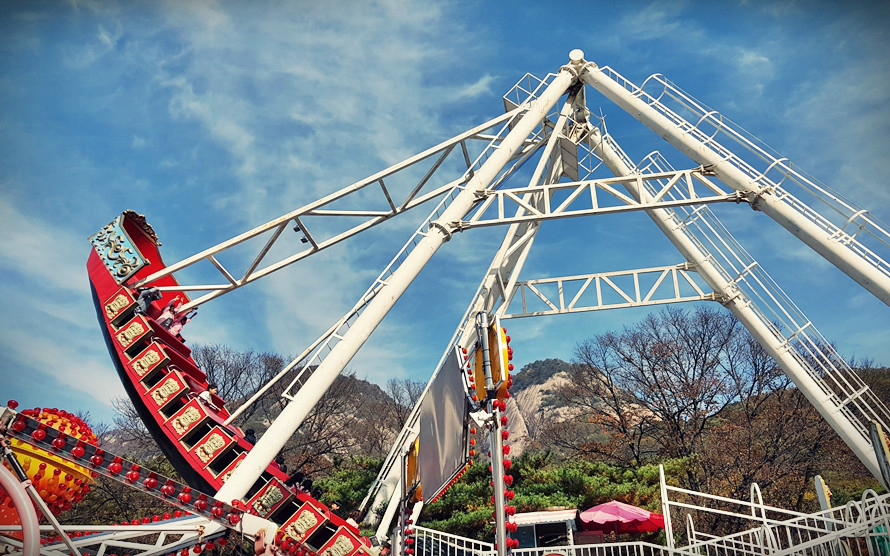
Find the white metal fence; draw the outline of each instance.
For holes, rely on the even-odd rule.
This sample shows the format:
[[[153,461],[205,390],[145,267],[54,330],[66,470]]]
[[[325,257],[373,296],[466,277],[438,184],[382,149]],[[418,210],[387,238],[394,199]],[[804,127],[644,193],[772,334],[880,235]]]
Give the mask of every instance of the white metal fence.
[[[830,510],[808,514],[768,506],[759,501],[759,496],[752,496],[752,501],[741,501],[699,493],[665,485],[667,494],[700,500],[700,505],[694,502],[668,501],[667,506],[675,519],[686,514],[686,544],[672,548],[645,542],[610,543],[515,549],[511,551],[512,556],[783,556],[797,555],[818,556],[890,556],[890,494],[879,495],[867,490],[862,499]],[[417,526],[415,534],[415,556],[494,556],[496,552],[491,544]],[[718,514],[740,521],[745,529],[729,535],[716,536],[695,530],[691,515]]]

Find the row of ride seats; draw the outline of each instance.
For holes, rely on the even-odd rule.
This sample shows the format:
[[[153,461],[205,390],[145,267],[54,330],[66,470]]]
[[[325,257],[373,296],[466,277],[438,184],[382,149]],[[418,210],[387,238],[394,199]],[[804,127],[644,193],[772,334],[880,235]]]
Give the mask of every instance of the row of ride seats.
[[[142,403],[156,414],[164,432],[190,464],[215,488],[219,489],[244,458],[252,445],[244,439],[240,430],[228,428],[222,424],[228,414],[223,410],[216,412],[201,403],[194,395],[207,389],[206,375],[190,357],[191,350],[179,339],[173,336],[153,318],[161,310],[153,303],[143,315],[136,311],[136,299],[126,287],[122,287],[105,301],[104,308],[111,336],[129,377],[140,393]],[[368,545],[359,538],[357,529],[349,525],[309,494],[285,485],[286,475],[271,466],[247,494],[245,509],[282,525],[281,530],[287,537],[325,556],[351,556],[365,553]],[[223,401],[217,397],[213,403],[222,409]]]

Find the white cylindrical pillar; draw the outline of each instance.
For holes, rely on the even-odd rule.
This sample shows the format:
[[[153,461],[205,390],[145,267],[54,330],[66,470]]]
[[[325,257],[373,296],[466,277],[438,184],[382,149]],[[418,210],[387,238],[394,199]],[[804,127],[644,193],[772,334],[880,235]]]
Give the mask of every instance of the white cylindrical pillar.
[[[601,71],[595,64],[588,63],[581,74],[581,80],[593,87],[700,165],[712,166],[718,178],[735,190],[745,192],[757,191],[762,188],[754,178],[723,158],[719,154],[648,104]],[[752,207],[769,216],[885,303],[890,305],[890,277],[845,245],[842,241],[797,211],[770,191],[765,191],[752,201]]]
[[[18,515],[22,527],[21,531],[22,537],[22,549],[24,556],[39,556],[41,547],[39,525],[40,521],[37,516],[36,511],[21,481],[15,474],[0,463],[0,486],[8,495],[12,504]]]
[[[312,409],[400,297],[442,244],[451,236],[438,226],[431,226],[428,234],[420,240],[405,260],[393,273],[372,300],[299,391],[295,400],[288,404],[216,495],[217,499],[227,501],[242,498],[301,424]],[[483,192],[541,122],[557,101],[576,80],[576,71],[571,68],[563,68],[515,126],[501,144],[470,180],[462,191],[442,214],[438,222],[444,227],[463,218],[477,202],[477,194]],[[572,61],[575,66],[581,63]]]
[[[491,420],[489,432],[491,460],[495,523],[495,540],[497,556],[506,556],[508,549],[506,545],[506,500],[505,493],[506,485],[505,481],[504,450],[500,424],[501,414],[500,410],[495,407],[493,403],[496,399],[487,401],[487,410],[491,416]]]

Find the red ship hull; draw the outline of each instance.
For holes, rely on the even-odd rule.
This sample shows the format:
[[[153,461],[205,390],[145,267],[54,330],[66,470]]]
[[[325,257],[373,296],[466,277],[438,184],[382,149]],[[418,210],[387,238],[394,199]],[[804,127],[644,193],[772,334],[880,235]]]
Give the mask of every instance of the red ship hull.
[[[181,338],[156,320],[170,303],[183,304],[189,300],[183,291],[170,290],[137,312],[138,293],[132,286],[146,277],[165,268],[154,232],[141,216],[128,211],[90,239],[94,247],[86,263],[99,324],[118,375],[144,424],[164,454],[186,483],[193,488],[212,496],[218,491],[252,446],[237,427],[223,425],[229,414],[223,409],[214,409],[196,397],[207,388],[207,377],[191,357],[191,351]],[[316,551],[336,545],[341,556],[365,553],[369,542],[358,535],[358,531],[305,492],[284,486],[288,476],[272,463],[250,491],[245,502],[251,512],[282,524],[283,534]],[[175,287],[179,285],[171,274],[151,282],[152,287]],[[223,408],[223,400],[213,396],[215,408]]]

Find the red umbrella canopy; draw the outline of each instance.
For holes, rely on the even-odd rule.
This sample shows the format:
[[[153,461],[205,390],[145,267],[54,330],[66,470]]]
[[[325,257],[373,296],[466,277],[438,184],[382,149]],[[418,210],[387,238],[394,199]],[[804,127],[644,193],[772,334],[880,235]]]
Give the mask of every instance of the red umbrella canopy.
[[[611,501],[593,507],[580,513],[579,517],[586,530],[596,530],[608,532],[614,531],[618,534],[648,532],[664,529],[664,516],[635,506],[616,501]]]

